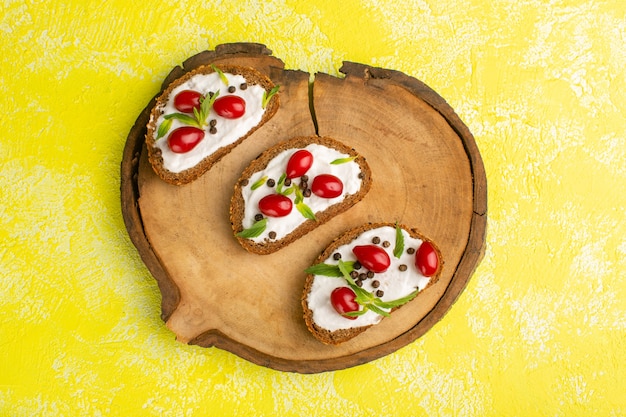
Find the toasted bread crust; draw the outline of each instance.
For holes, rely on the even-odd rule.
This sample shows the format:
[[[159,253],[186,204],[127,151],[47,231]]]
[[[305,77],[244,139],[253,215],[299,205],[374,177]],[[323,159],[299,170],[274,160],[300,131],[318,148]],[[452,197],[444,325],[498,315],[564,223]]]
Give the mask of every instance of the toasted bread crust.
[[[190,168],[177,173],[172,172],[164,168],[161,150],[155,146],[156,138],[156,125],[158,118],[161,114],[161,109],[168,99],[173,89],[187,81],[192,77],[198,74],[208,74],[215,71],[211,65],[204,65],[185,74],[171,83],[157,99],[151,113],[150,121],[147,127],[146,142],[148,153],[148,158],[156,174],[166,182],[176,185],[182,185],[193,181],[207,171],[217,162],[274,116],[280,106],[279,95],[274,95],[267,104],[261,122],[232,144],[227,145],[208,155],[197,164]],[[273,82],[266,76],[253,68],[249,67],[230,65],[216,65],[222,72],[244,76],[248,85],[260,85],[269,93],[274,86]]]
[[[248,165],[235,185],[230,207],[230,220],[235,237],[244,248],[250,252],[258,254],[269,254],[275,252],[300,238],[312,230],[353,206],[365,196],[371,187],[372,180],[371,171],[364,157],[360,155],[352,148],[329,137],[309,136],[303,136],[284,141],[266,150]],[[317,143],[355,157],[354,161],[358,164],[361,170],[362,178],[361,186],[358,192],[349,196],[339,203],[335,204],[322,212],[315,213],[317,221],[307,220],[293,231],[281,239],[256,243],[250,239],[242,238],[236,235],[243,230],[243,221],[245,210],[242,188],[253,174],[264,169],[272,159],[285,150],[303,148],[312,143]]]
[[[314,274],[309,274],[306,278],[301,302],[304,314],[304,319],[307,327],[314,337],[325,344],[332,345],[336,345],[348,341],[373,326],[371,325],[332,331],[322,328],[315,323],[313,319],[313,313],[308,306],[308,298],[314,279]],[[396,228],[396,223],[368,223],[359,227],[347,231],[333,240],[311,265],[315,265],[323,262],[332,256],[339,246],[348,244],[357,238],[365,231],[387,226]],[[398,226],[408,232],[411,237],[430,242],[436,250],[440,260],[440,264],[439,269],[436,274],[432,276],[427,286],[420,293],[437,282],[443,268],[444,262],[439,249],[432,240],[426,237],[416,229],[399,224]],[[401,307],[396,307],[390,311],[392,312]]]

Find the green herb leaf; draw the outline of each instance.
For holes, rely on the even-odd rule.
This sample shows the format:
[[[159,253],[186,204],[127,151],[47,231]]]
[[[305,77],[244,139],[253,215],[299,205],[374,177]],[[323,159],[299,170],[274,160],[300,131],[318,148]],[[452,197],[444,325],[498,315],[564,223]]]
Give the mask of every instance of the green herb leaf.
[[[237,233],[237,237],[248,238],[252,238],[260,236],[266,228],[267,222],[267,218],[263,218],[263,219],[256,222],[249,228]]]
[[[379,299],[376,303],[377,306],[382,308],[391,309],[402,305],[410,301],[416,297],[419,293],[419,289],[416,289],[415,291],[404,297],[394,300],[386,302]]]
[[[353,266],[354,262],[346,262],[339,260],[336,269],[332,269],[332,273],[335,274],[338,272],[343,276],[349,286],[356,294],[355,300],[363,309],[346,315],[357,316],[364,314],[368,310],[388,318],[391,314],[387,311],[400,306],[410,301],[418,295],[418,289],[407,296],[394,300],[385,302],[371,293],[356,285],[350,274],[353,270]],[[332,268],[332,264],[327,266]]]
[[[356,155],[352,157],[342,158],[336,159],[330,162],[330,164],[337,165],[347,163],[352,161],[356,159]]]
[[[308,274],[325,276],[332,277],[341,277],[343,276],[338,266],[336,265],[331,265],[322,263],[311,266],[304,271]]]
[[[205,123],[208,116],[213,105],[215,101],[219,96],[219,91],[218,89],[207,101],[206,97],[202,100],[201,107],[201,112],[203,116],[203,118],[202,122]]]
[[[365,290],[355,284],[351,277],[348,280],[349,286],[353,289],[356,295],[355,301],[364,307],[368,307],[372,303],[373,303],[376,297],[372,294]]]
[[[385,317],[390,317],[390,313],[378,307],[375,302],[367,305],[367,308],[377,314],[381,315]]]
[[[344,261],[340,259],[338,263],[337,267],[343,276],[351,283],[352,279],[351,280],[350,274],[353,270],[354,261]]]
[[[166,118],[160,125],[157,131],[157,136],[156,138],[157,140],[165,135],[169,130],[173,122],[172,118],[171,120]]]
[[[164,119],[168,120],[173,119],[177,120],[184,124],[197,127],[202,129],[202,125],[197,121],[197,119],[188,115],[180,113],[173,113],[164,116]]]
[[[302,192],[298,186],[294,184],[290,189],[294,190],[296,195],[294,202],[298,211],[306,218],[312,220],[317,220],[314,213],[310,207],[303,202],[304,198]],[[282,194],[286,195],[285,193]]]
[[[342,268],[338,265],[334,265],[323,263],[317,264],[310,267],[305,270],[306,273],[314,275],[318,275],[332,277],[343,277],[344,275],[341,268],[345,271],[349,271],[348,274],[353,270],[354,261],[345,261],[347,262],[340,261],[340,264],[344,266]]]
[[[296,197],[294,203],[297,205],[303,202],[304,197],[303,196],[302,192],[298,186],[296,185],[295,185],[291,187],[295,192]]]
[[[317,220],[315,215],[311,208],[303,202],[300,202],[296,204],[297,211],[298,210],[305,218],[316,221]]]
[[[224,73],[218,68],[215,65],[211,65],[212,69],[218,74],[222,82],[227,86],[229,85],[229,83],[228,79]]]
[[[404,236],[402,230],[399,226],[397,222],[396,221],[395,230],[396,232],[395,237],[395,245],[393,253],[395,257],[399,259],[401,256],[404,250]]]
[[[276,188],[276,192],[279,194],[283,194],[283,188],[286,177],[286,175],[284,172],[280,177],[277,183]]]
[[[286,189],[282,190],[281,190],[280,194],[287,196],[292,194],[293,192],[294,194],[295,188],[298,186],[293,186]]]
[[[354,311],[350,312],[347,312],[342,315],[352,317],[357,317],[365,314],[368,310],[367,309],[363,309],[361,310]]]
[[[251,187],[251,190],[255,190],[262,186],[267,181],[268,177],[269,176],[265,175],[258,180],[253,183]]]
[[[195,107],[193,107],[193,113],[196,120],[199,124],[203,124],[203,118],[200,111]]]
[[[268,95],[267,91],[264,91],[262,101],[262,108],[265,109],[267,105],[273,96],[279,91],[280,87],[281,86],[277,85],[276,86],[272,88]]]

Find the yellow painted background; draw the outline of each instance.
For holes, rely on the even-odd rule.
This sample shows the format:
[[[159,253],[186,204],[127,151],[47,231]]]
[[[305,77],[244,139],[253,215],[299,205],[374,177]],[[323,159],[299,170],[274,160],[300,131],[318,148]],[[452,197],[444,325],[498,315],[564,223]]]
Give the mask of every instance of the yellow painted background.
[[[232,416],[626,416],[626,2],[619,0],[594,1],[484,0],[324,1],[278,0],[264,1],[69,1],[3,0],[0,12],[0,415],[5,416]],[[119,169],[126,134],[171,68],[197,52],[235,40],[264,43],[291,68],[336,74],[343,59],[400,70],[427,83],[446,98],[473,132],[487,168],[489,220],[486,255],[462,296],[440,323],[417,341],[386,357],[352,369],[315,375],[286,374],[254,365],[227,352],[180,345],[159,319],[161,294],[127,235],[120,212]]]

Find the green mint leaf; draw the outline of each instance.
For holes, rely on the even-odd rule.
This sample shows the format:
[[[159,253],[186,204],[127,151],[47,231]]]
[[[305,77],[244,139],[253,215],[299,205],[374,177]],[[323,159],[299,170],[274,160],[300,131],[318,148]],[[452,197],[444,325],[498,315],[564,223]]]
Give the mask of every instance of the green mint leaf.
[[[177,120],[186,125],[194,126],[199,128],[203,128],[202,127],[195,118],[185,114],[179,113],[173,113],[164,116],[165,119],[168,120],[172,119]]]
[[[368,310],[366,308],[357,311],[347,312],[342,315],[352,317],[357,317],[365,314]]]
[[[306,218],[312,220],[316,220],[315,214],[309,206],[302,202],[300,202],[296,204],[296,206],[297,210]]]
[[[385,317],[390,317],[390,313],[376,306],[375,304],[371,303],[366,306],[367,308],[377,314],[381,315]]]
[[[255,190],[262,186],[267,181],[268,177],[269,176],[265,175],[258,180],[253,183],[251,187],[251,190]]]
[[[287,196],[293,194],[295,190],[297,187],[298,186],[293,186],[281,191],[280,194]]]
[[[196,120],[198,124],[202,125],[204,122],[203,118],[200,111],[195,107],[193,109],[193,113]]]
[[[337,266],[342,275],[343,276],[350,282],[348,283],[352,283],[352,278],[351,280],[350,274],[353,270],[354,261],[344,261],[340,259]]]
[[[215,65],[211,65],[212,69],[218,74],[222,82],[227,86],[229,85],[229,83],[228,79],[224,73],[218,68]]]
[[[352,157],[342,158],[336,159],[330,162],[330,164],[335,165],[337,165],[347,163],[352,161],[356,159],[356,155]]]
[[[264,110],[271,99],[278,91],[280,87],[281,86],[277,85],[276,86],[272,88],[268,95],[267,91],[264,91],[262,101],[262,107]]]
[[[343,274],[344,278],[349,286],[354,292],[356,296],[355,299],[356,302],[363,307],[366,308],[373,303],[376,298],[375,296],[362,288],[356,285],[354,281],[349,274]]]
[[[267,222],[267,218],[263,218],[263,219],[256,222],[249,228],[237,233],[237,237],[248,238],[252,238],[260,236],[266,228]]]
[[[349,286],[352,288],[356,295],[355,300],[358,304],[364,307],[366,307],[370,304],[372,303],[372,297],[370,293],[364,290],[353,283],[349,283]]]
[[[395,239],[395,245],[393,253],[395,257],[399,259],[401,256],[404,250],[404,236],[402,230],[399,226],[397,222],[396,221],[395,232],[396,230]]]
[[[284,172],[280,177],[277,183],[276,187],[276,191],[278,194],[282,194],[283,192],[283,188],[286,177],[286,175]]]
[[[212,94],[208,100],[205,96],[203,100],[202,98],[201,107],[201,113],[203,118],[202,123],[205,123],[207,118],[214,103],[217,98],[218,98],[219,94],[219,90]]]
[[[366,303],[372,300],[373,295],[361,288],[356,285],[353,279],[350,274],[353,270],[354,261],[344,261],[340,259],[338,262],[338,266],[344,277],[349,286],[353,289],[357,297],[357,303],[359,299]]]
[[[385,302],[379,299],[375,301],[376,306],[383,308],[390,309],[401,306],[401,305],[405,304],[415,298],[419,294],[419,289],[416,289],[415,291],[404,297],[394,300]]]
[[[304,197],[303,196],[302,192],[298,186],[296,185],[295,185],[291,187],[295,192],[296,197],[294,203],[297,205],[303,202]]]
[[[311,266],[304,271],[308,274],[325,276],[332,277],[342,277],[343,275],[340,269],[337,265],[333,265],[322,263]]]
[[[171,120],[166,118],[160,125],[157,131],[157,136],[156,138],[157,140],[165,135],[169,130],[173,122],[172,118]]]
[[[371,293],[356,285],[350,274],[353,270],[353,266],[354,262],[345,262],[339,259],[337,267],[332,269],[333,276],[343,276],[349,287],[356,293],[355,301],[364,308],[359,312],[355,312],[354,317],[365,313],[363,312],[369,310],[375,313],[388,318],[391,314],[384,309],[392,309],[400,306],[410,301],[417,296],[419,291],[418,289],[410,294],[399,299],[385,302]],[[332,265],[328,265],[328,267],[333,267]],[[342,275],[335,275],[339,273]]]

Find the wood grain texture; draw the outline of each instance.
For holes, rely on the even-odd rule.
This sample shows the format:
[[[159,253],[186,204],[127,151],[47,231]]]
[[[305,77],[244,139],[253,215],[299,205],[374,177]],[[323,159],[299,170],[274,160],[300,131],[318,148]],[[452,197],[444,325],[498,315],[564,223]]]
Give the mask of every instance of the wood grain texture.
[[[173,186],[158,179],[147,162],[143,139],[150,102],[128,135],[122,163],[122,206],[127,229],[142,258],[157,281],[162,295],[162,317],[181,342],[223,348],[257,364],[280,370],[310,373],[346,368],[376,359],[412,342],[439,321],[461,293],[483,254],[486,223],[486,180],[482,162],[471,133],[441,97],[419,81],[398,72],[346,62],[342,68],[345,79],[316,73],[311,96],[308,73],[288,70],[260,44],[228,44],[192,57],[170,73],[163,86],[196,66],[212,62],[254,66],[280,85],[281,108],[275,117],[198,180],[185,186]],[[439,282],[419,297],[361,336],[339,346],[324,346],[310,335],[302,318],[300,299],[305,276],[304,270],[336,235],[365,222],[397,221],[419,229],[440,246],[446,265]],[[366,158],[373,171],[373,187],[363,201],[283,250],[265,257],[248,253],[234,240],[228,219],[229,204],[235,182],[246,165],[265,149],[287,138],[316,134],[333,137],[353,147]]]

